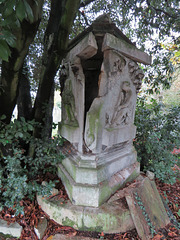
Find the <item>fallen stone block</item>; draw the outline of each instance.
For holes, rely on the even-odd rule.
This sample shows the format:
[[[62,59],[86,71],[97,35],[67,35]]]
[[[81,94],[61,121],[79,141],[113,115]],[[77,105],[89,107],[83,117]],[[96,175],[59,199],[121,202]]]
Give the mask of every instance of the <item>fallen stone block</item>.
[[[46,218],[42,218],[39,222],[36,228],[34,229],[36,234],[40,240],[41,239],[42,239],[43,236],[47,227],[47,222]]]
[[[9,224],[5,221],[1,219],[0,220],[0,233],[5,234],[3,235],[8,235],[19,238],[21,235],[22,227],[17,223],[11,223],[8,225]]]
[[[153,172],[149,171],[148,172],[147,170],[146,175],[150,180],[153,180],[155,176],[155,174]]]
[[[132,218],[138,234],[142,240],[148,240],[152,238],[156,233],[159,228],[162,228],[166,226],[170,221],[167,214],[159,194],[154,181],[150,181],[149,178],[145,177],[143,181],[132,184],[125,191],[125,195],[127,203],[129,207]]]
[[[58,234],[54,235],[51,239],[52,240],[92,240],[95,238],[91,238],[82,236],[72,236],[60,234]]]

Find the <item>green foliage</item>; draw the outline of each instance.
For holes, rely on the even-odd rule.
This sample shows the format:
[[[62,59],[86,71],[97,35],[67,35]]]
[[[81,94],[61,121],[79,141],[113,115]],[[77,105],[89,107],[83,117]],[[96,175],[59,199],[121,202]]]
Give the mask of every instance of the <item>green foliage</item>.
[[[16,37],[11,33],[16,29],[20,28],[20,25],[23,20],[26,20],[32,23],[34,18],[32,9],[27,0],[1,0],[0,3],[0,26],[1,24],[0,33],[0,59],[5,60],[3,61],[8,61],[8,59],[11,54],[10,48],[13,47],[13,49],[16,45]]]
[[[171,1],[161,0],[157,1],[135,0],[128,1],[116,0],[99,0],[91,2],[91,5],[86,8],[81,8],[81,15],[77,17],[75,24],[75,31],[78,32],[78,26],[80,31],[85,26],[87,21],[90,25],[99,12],[109,14],[111,18],[125,35],[131,39],[131,41],[136,43],[137,47],[151,55],[153,60],[151,66],[144,69],[147,74],[145,78],[145,82],[148,86],[148,93],[159,92],[161,85],[164,88],[169,88],[172,80],[172,74],[175,69],[173,65],[175,64],[179,65],[179,61],[177,60],[179,52],[178,49],[180,41],[179,34],[180,18],[179,1],[175,0]],[[174,47],[164,49],[164,45],[170,45]]]
[[[152,99],[148,105],[144,99],[138,99],[137,109],[135,121],[135,125],[137,126],[137,133],[136,138],[134,142],[138,155],[138,159],[141,163],[143,170],[149,170],[155,173],[155,176],[161,180],[168,183],[173,183],[176,181],[177,173],[174,167],[177,162],[176,156],[171,153],[175,147],[180,147],[180,136],[179,138],[180,126],[179,122],[180,116],[180,106],[173,107],[165,111],[162,104],[158,104],[156,100]]]
[[[16,214],[23,213],[23,209],[20,204],[22,199],[26,197],[33,199],[36,193],[44,195],[50,195],[50,191],[54,186],[54,182],[51,181],[45,185],[41,185],[42,180],[42,176],[47,172],[55,173],[56,169],[55,165],[62,160],[63,157],[61,153],[58,149],[58,146],[62,143],[62,139],[58,138],[48,140],[44,141],[40,139],[36,139],[32,137],[32,132],[36,124],[34,121],[30,121],[26,122],[22,117],[21,121],[15,120],[8,125],[0,124],[0,156],[1,160],[0,165],[0,204],[2,207],[6,206],[10,208],[16,209]],[[30,157],[28,153],[29,145],[33,146],[36,149],[34,158]],[[4,117],[2,115],[1,121]]]

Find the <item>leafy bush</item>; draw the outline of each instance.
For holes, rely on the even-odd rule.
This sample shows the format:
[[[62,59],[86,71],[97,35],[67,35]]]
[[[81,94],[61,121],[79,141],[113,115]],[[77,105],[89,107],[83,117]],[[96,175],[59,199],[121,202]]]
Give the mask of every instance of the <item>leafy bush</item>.
[[[137,104],[137,110],[135,120],[135,124],[137,127],[137,131],[136,138],[134,142],[135,147],[138,155],[138,159],[141,163],[141,167],[143,171],[149,170],[155,173],[155,176],[164,182],[173,184],[176,180],[177,172],[174,167],[177,162],[176,156],[172,154],[173,149],[180,146],[180,137],[179,139],[180,126],[179,122],[180,118],[180,106],[178,106],[165,110],[162,104],[158,104],[156,100],[152,99],[151,100],[150,104],[147,104],[143,98],[139,98]]]
[[[45,141],[32,137],[32,132],[36,124],[34,121],[30,121],[26,122],[24,118],[21,118],[21,121],[15,120],[8,125],[5,125],[0,122],[0,156],[1,160],[0,165],[0,206],[9,208],[16,209],[16,214],[23,213],[23,209],[20,205],[21,200],[25,197],[33,199],[36,193],[44,195],[49,195],[51,190],[54,186],[55,183],[51,181],[45,185],[41,185],[42,175],[48,172],[55,172],[56,170],[55,165],[62,160],[63,157],[61,153],[57,148],[62,143],[62,139],[58,137],[54,139],[50,139]],[[29,145],[35,149],[35,154],[32,158],[29,153]]]

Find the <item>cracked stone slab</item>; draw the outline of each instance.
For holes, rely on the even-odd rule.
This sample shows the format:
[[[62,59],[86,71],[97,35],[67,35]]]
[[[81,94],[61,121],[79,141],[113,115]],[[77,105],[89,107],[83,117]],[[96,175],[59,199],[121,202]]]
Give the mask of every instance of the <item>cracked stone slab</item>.
[[[145,177],[143,181],[132,184],[131,186],[126,189],[125,193],[125,197],[130,210],[131,215],[135,226],[139,236],[140,236],[142,240],[147,240],[151,239],[153,235],[158,229],[166,226],[170,221],[167,214],[159,194],[154,181],[150,181],[149,178]]]
[[[37,200],[42,209],[48,214],[51,219],[64,226],[69,226],[75,229],[83,231],[92,231],[108,233],[112,233],[125,232],[134,229],[134,225],[129,209],[125,206],[123,201],[119,200],[111,203],[106,203],[98,208],[77,206],[72,204],[69,199],[67,202],[62,199],[57,201],[52,199],[43,199],[42,196],[37,196]]]
[[[57,234],[53,236],[51,240],[92,240],[95,238],[91,238],[82,236],[74,236],[59,234]]]
[[[42,218],[38,223],[37,227],[35,228],[34,229],[39,239],[43,239],[42,238],[46,230],[48,223],[47,224],[47,219],[46,218]]]
[[[0,233],[5,234],[3,235],[8,235],[19,238],[21,235],[22,227],[17,223],[11,223],[8,225],[9,224],[5,221],[1,219],[0,220]]]

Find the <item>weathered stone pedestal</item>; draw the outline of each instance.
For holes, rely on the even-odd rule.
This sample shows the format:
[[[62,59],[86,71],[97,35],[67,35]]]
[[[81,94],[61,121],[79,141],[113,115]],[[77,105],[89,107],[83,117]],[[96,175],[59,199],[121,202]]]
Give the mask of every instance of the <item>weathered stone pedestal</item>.
[[[150,233],[142,219],[143,214],[139,213],[139,209],[136,211],[134,196],[140,197],[148,210],[148,219],[157,227],[161,227],[168,223],[168,218],[166,214],[157,191],[153,184],[143,180],[135,186],[128,192],[124,189],[117,201],[111,201],[113,197],[111,197],[117,190],[122,188],[126,183],[136,179],[140,173],[140,169],[133,143],[136,132],[134,121],[137,94],[140,88],[142,79],[144,75],[142,70],[137,63],[151,64],[151,57],[137,48],[111,21],[106,14],[96,20],[93,24],[69,44],[69,51],[63,65],[61,75],[62,115],[62,120],[59,126],[59,132],[66,140],[62,150],[65,156],[62,162],[58,167],[58,174],[64,185],[70,200],[67,203],[38,199],[39,203],[46,212],[58,223],[71,226],[77,229],[84,230],[103,231],[109,233],[126,231],[136,227],[142,239],[149,239]],[[154,195],[154,201],[148,196],[148,192]],[[160,215],[155,214],[154,210],[160,209]],[[153,203],[152,209],[147,205]]]
[[[63,151],[65,158],[58,167],[58,173],[64,184],[69,197],[74,205],[98,207],[108,199],[115,191],[124,186],[125,183],[134,179],[139,175],[140,168],[137,162],[136,152],[133,146],[133,139],[135,138],[136,128],[134,125],[134,118],[137,94],[141,84],[141,80],[144,75],[136,62],[150,64],[151,58],[145,53],[137,49],[133,43],[111,22],[107,15],[103,15],[94,22],[92,26],[70,43],[69,50],[62,69],[61,76],[62,114],[62,120],[59,126],[59,132],[69,143],[64,146]]]
[[[139,174],[140,169],[139,164],[136,160],[136,152],[134,148],[127,145],[127,146],[120,150],[116,150],[110,151],[105,154],[90,154],[82,155],[71,146],[73,145],[69,145],[64,148],[64,154],[67,156],[59,166],[58,169],[58,174],[61,179],[66,187],[67,192],[69,197],[73,204],[83,206],[87,206],[98,207],[108,199],[115,191],[124,186],[126,182],[131,181],[136,178]]]

